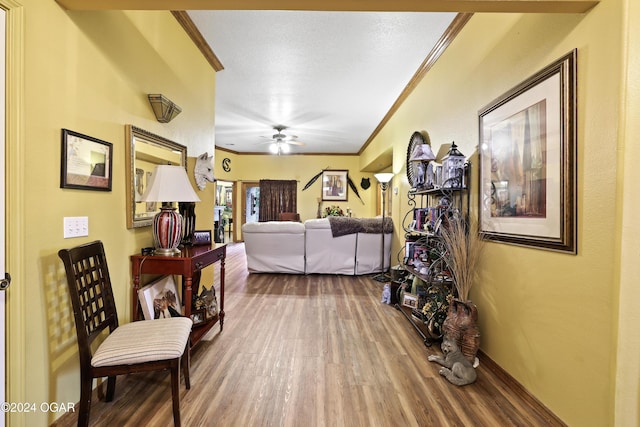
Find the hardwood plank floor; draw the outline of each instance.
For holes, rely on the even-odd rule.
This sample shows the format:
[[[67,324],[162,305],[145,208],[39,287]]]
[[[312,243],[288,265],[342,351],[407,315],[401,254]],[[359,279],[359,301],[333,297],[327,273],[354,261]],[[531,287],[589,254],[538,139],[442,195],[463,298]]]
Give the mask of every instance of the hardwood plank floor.
[[[438,346],[426,347],[402,314],[391,306],[380,303],[382,285],[368,277],[309,275],[247,274],[243,244],[229,244],[226,266],[225,325],[222,333],[217,326],[193,349],[191,369],[191,389],[187,391],[181,385],[181,412],[183,426],[533,426],[564,426],[562,422],[506,377],[493,362],[481,355],[477,383],[457,388],[439,375],[437,365],[427,361],[427,356],[440,351]],[[92,426],[172,426],[170,379],[166,372],[118,377],[115,400],[109,404],[94,398],[90,417]],[[54,424],[61,427],[76,425],[75,414],[67,414]]]

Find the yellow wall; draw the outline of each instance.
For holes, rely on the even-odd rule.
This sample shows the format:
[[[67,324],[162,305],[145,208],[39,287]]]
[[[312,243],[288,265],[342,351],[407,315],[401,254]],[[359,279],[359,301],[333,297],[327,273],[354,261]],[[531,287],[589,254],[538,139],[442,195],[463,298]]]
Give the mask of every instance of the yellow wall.
[[[237,193],[241,193],[241,182],[252,181],[258,181],[262,179],[294,179],[298,181],[298,210],[302,221],[317,217],[318,200],[321,196],[321,178],[305,191],[301,191],[309,180],[323,169],[346,170],[356,187],[361,201],[349,187],[348,192],[348,200],[344,202],[326,201],[321,203],[323,208],[332,205],[340,206],[345,211],[349,207],[355,217],[368,217],[376,215],[376,197],[377,181],[372,173],[361,172],[360,160],[358,156],[343,156],[289,155],[283,156],[261,155],[241,155],[217,149],[215,156],[215,174],[217,179],[238,182]],[[223,158],[230,158],[231,172],[225,172],[221,167]],[[360,187],[362,177],[370,179],[371,186],[366,190]],[[234,210],[240,207],[240,194],[235,194]]]
[[[25,0],[23,6],[24,85],[22,91],[24,133],[18,141],[10,140],[10,197],[21,202],[23,209],[10,213],[8,264],[18,268],[11,271],[15,280],[8,294],[9,345],[8,350],[8,402],[77,402],[79,397],[79,374],[74,325],[58,250],[97,239],[104,241],[121,322],[129,321],[131,309],[131,284],[129,255],[152,243],[150,227],[128,231],[126,224],[125,124],[131,124],[185,145],[198,147],[188,155],[195,156],[207,150],[213,153],[215,73],[192,42],[169,12],[66,12],[53,1]],[[107,192],[59,189],[61,128],[66,128],[113,143],[113,191]],[[163,93],[183,108],[182,113],[169,124],[157,123],[147,99],[148,93]],[[215,185],[211,184],[203,191],[197,191],[202,201],[197,208],[197,228],[212,228]],[[63,220],[64,216],[89,216],[89,237],[63,239]],[[26,415],[9,414],[10,425],[48,425],[61,414],[38,412]],[[24,193],[16,194],[20,188],[28,188]]]
[[[623,51],[628,55],[620,79],[626,90],[622,95],[620,104],[622,115],[620,122],[621,135],[618,153],[618,159],[621,165],[617,179],[622,183],[617,190],[617,203],[622,206],[620,224],[617,231],[620,238],[620,287],[617,344],[617,365],[615,371],[615,415],[616,425],[625,426],[640,426],[640,385],[638,380],[640,376],[640,335],[637,330],[640,323],[640,312],[637,308],[637,302],[640,297],[640,265],[638,261],[640,234],[640,224],[637,217],[640,201],[639,195],[640,170],[637,166],[640,161],[640,146],[637,142],[640,137],[640,73],[640,29],[637,24],[640,19],[640,3],[634,0],[624,0],[629,12],[622,24],[623,28],[628,32],[623,40]]]
[[[480,283],[470,293],[480,313],[481,349],[569,425],[590,426],[613,425],[618,291],[617,280],[619,221],[621,209],[619,161],[625,156],[618,152],[623,141],[618,133],[621,86],[619,77],[623,74],[621,45],[622,1],[607,0],[585,15],[503,14],[476,14],[368,149],[371,159],[383,150],[388,140],[408,139],[414,130],[428,130],[433,146],[455,141],[463,153],[471,158],[473,169],[473,210],[477,211],[477,175],[478,111],[494,99],[573,49],[578,48],[578,252],[575,256],[490,242],[484,255]],[[624,407],[637,419],[638,364],[636,352],[628,348],[625,359],[637,374],[628,379],[634,391],[635,404]],[[404,173],[406,142],[394,145],[394,171]],[[637,258],[637,239],[625,239],[625,256]],[[637,234],[637,222],[627,218],[626,225]],[[627,195],[637,199],[637,185]],[[407,190],[406,177],[402,176],[402,192]]]

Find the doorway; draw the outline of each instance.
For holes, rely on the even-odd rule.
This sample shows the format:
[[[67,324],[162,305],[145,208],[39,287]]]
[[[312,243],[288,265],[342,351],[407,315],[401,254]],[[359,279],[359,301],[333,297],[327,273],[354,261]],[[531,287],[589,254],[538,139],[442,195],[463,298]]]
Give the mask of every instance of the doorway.
[[[260,187],[258,181],[251,182],[247,181],[242,183],[242,206],[240,230],[242,225],[246,223],[257,222],[259,221],[260,195]],[[240,232],[240,240],[244,241],[242,234]]]
[[[214,212],[214,239],[216,243],[230,243],[234,241],[233,237],[234,211],[233,200],[235,182],[216,180],[216,192]]]

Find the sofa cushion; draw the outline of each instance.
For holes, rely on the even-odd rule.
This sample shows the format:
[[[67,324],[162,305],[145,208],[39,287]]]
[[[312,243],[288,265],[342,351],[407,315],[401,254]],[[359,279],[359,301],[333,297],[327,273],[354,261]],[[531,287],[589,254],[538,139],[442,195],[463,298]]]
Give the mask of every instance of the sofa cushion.
[[[270,221],[268,222],[261,222],[245,223],[242,227],[242,233],[268,233],[291,234],[305,234],[305,226],[301,223],[289,221]]]
[[[310,219],[305,221],[303,226],[307,229],[330,229],[330,224],[328,218],[321,218],[319,219]]]

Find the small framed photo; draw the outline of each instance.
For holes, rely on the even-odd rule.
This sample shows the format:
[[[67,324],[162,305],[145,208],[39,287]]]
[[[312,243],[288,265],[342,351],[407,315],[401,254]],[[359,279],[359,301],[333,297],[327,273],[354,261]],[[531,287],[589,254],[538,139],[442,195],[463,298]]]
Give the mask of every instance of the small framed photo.
[[[198,310],[192,311],[191,316],[190,316],[195,326],[196,325],[202,323],[206,321],[206,310],[204,309],[200,309]]]
[[[182,317],[182,308],[176,284],[173,276],[164,276],[154,281],[142,288],[138,292],[138,296],[145,320],[149,320],[172,317]]]
[[[322,174],[322,201],[348,201],[347,184],[347,180],[348,170],[325,170]]]
[[[403,298],[402,305],[413,309],[418,307],[418,297],[415,295],[407,293],[406,292],[403,296]]]
[[[196,230],[193,235],[192,244],[195,245],[210,245],[212,241],[212,234],[211,230]]]
[[[62,129],[62,142],[61,165],[60,188],[66,188],[105,191],[112,191],[112,169],[113,147],[111,143],[66,129]]]

